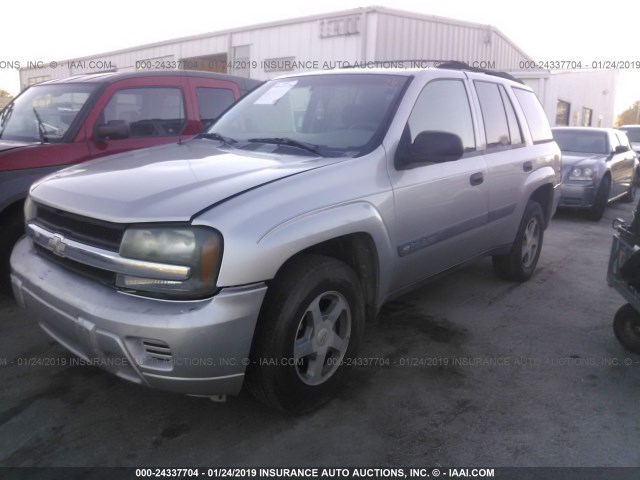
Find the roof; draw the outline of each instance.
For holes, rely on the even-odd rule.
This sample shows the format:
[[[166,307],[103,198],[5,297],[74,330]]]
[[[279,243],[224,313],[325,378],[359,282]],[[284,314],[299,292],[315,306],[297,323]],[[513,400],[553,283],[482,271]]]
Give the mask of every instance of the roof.
[[[380,75],[415,76],[419,75],[425,72],[434,71],[442,72],[449,71],[462,71],[470,73],[485,74],[491,77],[491,81],[499,79],[508,83],[517,84],[518,87],[530,90],[523,82],[505,72],[470,67],[462,62],[452,61],[444,63],[440,66],[421,69],[419,68],[410,68],[406,69],[400,68],[363,68],[353,67],[331,70],[319,70],[281,75],[272,80],[309,76],[321,76],[331,74],[358,74],[365,75],[369,74]]]
[[[61,79],[53,79],[38,84],[43,85],[67,83],[94,83],[107,84],[126,79],[148,77],[163,77],[172,76],[210,78],[222,80],[233,81],[245,87],[254,87],[263,82],[243,77],[219,73],[187,70],[155,70],[151,71],[127,72],[107,72],[78,75]]]

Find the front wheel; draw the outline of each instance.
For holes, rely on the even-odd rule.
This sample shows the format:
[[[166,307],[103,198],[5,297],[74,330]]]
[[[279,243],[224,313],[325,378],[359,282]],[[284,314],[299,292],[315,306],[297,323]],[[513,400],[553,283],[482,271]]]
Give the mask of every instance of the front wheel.
[[[633,353],[640,354],[640,313],[633,308],[630,304],[624,304],[615,314],[613,326],[615,335],[619,342],[629,351]]]
[[[532,276],[538,261],[542,246],[544,231],[544,216],[540,204],[534,201],[529,201],[523,215],[519,229],[514,243],[509,254],[493,256],[493,267],[497,275],[506,280],[522,282],[528,280]]]
[[[604,212],[607,206],[611,188],[611,180],[609,176],[605,176],[602,180],[599,188],[596,194],[593,205],[590,210],[587,211],[587,216],[590,220],[597,221],[601,220],[604,214]]]
[[[261,401],[284,412],[301,413],[312,411],[328,401],[342,382],[348,366],[354,358],[363,331],[365,311],[363,295],[358,277],[350,267],[335,259],[317,255],[305,255],[291,261],[275,279],[267,294],[260,316],[254,339],[251,362],[247,372],[247,385],[252,394]]]

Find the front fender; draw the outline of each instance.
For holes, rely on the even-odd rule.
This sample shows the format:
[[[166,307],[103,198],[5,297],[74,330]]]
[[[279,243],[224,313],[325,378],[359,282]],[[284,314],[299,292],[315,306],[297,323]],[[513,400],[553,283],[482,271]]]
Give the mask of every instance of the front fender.
[[[240,242],[225,238],[225,249],[218,281],[219,286],[239,285],[272,279],[287,260],[296,254],[310,247],[335,238],[355,233],[365,233],[371,236],[375,244],[379,256],[380,292],[386,291],[387,287],[385,280],[391,278],[389,272],[393,250],[388,230],[380,213],[371,203],[359,200],[336,205],[305,213],[285,221],[263,233],[251,247],[249,242]]]

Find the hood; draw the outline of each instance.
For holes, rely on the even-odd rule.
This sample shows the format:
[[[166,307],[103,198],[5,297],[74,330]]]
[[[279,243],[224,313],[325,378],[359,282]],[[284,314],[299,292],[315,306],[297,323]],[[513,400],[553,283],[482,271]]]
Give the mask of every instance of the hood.
[[[33,145],[38,145],[38,142],[25,142],[6,140],[0,139],[0,152],[28,146]]]
[[[608,155],[598,154],[592,154],[588,153],[580,154],[572,152],[572,154],[562,154],[562,163],[563,167],[572,167],[576,165],[581,164],[597,163],[600,161],[605,161]]]
[[[637,152],[640,152],[640,142],[631,142],[632,149]]]
[[[341,161],[341,159],[286,155],[217,149],[218,142],[204,139],[195,139],[188,142],[134,151],[108,157],[77,165],[55,173],[34,184],[30,193],[34,200],[72,213],[113,222],[124,223],[164,221],[189,221],[194,215],[216,203],[269,182]]]

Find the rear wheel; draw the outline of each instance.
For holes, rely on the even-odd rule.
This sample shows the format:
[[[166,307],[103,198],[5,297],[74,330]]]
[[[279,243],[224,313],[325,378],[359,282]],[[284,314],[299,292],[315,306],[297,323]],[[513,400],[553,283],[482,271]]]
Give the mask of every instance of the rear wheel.
[[[629,351],[633,353],[640,354],[640,312],[636,311],[630,304],[624,304],[617,312],[614,318],[614,322],[613,326],[615,335],[619,342]]]
[[[523,282],[527,280],[532,276],[538,261],[542,246],[544,231],[544,216],[540,204],[534,201],[529,201],[523,215],[519,229],[517,233],[515,241],[509,254],[493,256],[493,266],[497,275],[507,280]]]
[[[597,221],[601,220],[604,214],[604,212],[607,206],[611,188],[611,178],[607,175],[602,179],[601,184],[596,194],[593,206],[588,210],[587,215],[590,220]]]
[[[358,278],[351,268],[337,260],[317,255],[305,255],[291,261],[276,278],[265,299],[256,331],[252,351],[252,361],[247,372],[247,386],[254,396],[265,403],[282,411],[293,413],[304,413],[314,410],[329,400],[342,382],[350,359],[354,359],[364,324],[364,301]]]

